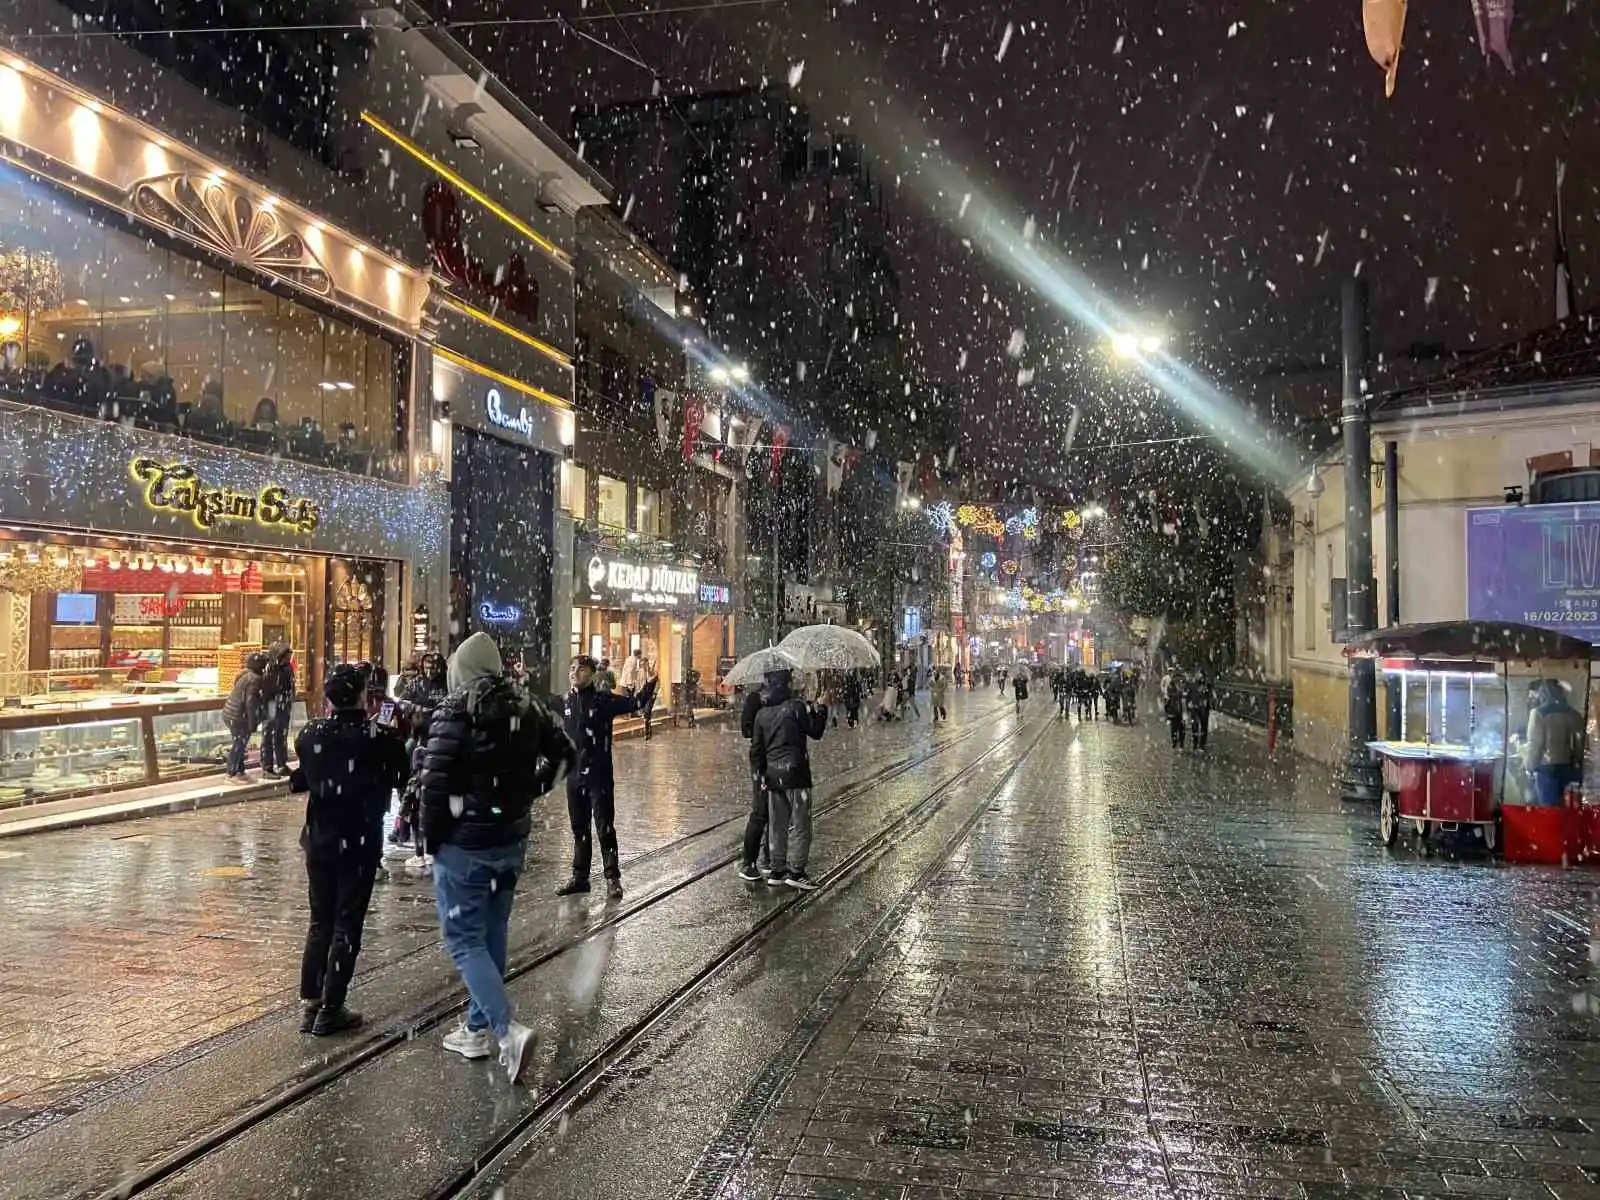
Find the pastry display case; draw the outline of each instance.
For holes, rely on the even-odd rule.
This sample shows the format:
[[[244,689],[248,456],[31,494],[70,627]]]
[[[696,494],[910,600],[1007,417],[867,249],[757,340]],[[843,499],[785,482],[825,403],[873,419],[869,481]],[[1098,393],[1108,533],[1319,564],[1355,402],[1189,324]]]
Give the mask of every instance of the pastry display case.
[[[37,802],[72,795],[135,785],[149,781],[144,724],[137,716],[120,716],[97,719],[90,718],[29,724],[26,718],[0,718],[0,806]]]

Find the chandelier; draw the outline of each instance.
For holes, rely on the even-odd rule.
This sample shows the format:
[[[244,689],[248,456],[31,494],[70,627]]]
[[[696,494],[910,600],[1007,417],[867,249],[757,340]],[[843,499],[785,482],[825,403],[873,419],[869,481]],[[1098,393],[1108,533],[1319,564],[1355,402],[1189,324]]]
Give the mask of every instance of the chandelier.
[[[64,302],[64,284],[59,260],[50,251],[30,250],[21,246],[0,243],[0,314],[20,314],[28,309],[37,312],[58,309]]]

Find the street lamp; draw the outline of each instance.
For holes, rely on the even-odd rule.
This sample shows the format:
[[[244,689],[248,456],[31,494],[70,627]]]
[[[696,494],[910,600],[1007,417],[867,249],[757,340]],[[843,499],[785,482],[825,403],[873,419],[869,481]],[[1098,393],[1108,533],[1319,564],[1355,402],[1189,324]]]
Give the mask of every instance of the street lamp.
[[[1112,333],[1110,347],[1114,356],[1125,359],[1135,357],[1141,354],[1153,354],[1159,352],[1165,344],[1165,337],[1157,331],[1146,331],[1138,332],[1125,330]]]
[[[902,506],[908,510],[915,510],[921,508],[921,500],[913,495],[904,500]]]

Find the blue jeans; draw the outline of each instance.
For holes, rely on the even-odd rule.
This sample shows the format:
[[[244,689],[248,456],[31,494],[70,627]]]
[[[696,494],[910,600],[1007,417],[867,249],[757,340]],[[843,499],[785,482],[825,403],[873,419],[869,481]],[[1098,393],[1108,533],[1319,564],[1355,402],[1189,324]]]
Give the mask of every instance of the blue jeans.
[[[232,743],[227,758],[227,773],[232,776],[245,773],[246,752],[252,733],[248,731],[242,734],[233,734]]]
[[[1581,775],[1576,765],[1562,764],[1549,764],[1535,769],[1534,776],[1537,803],[1542,806],[1561,806],[1564,802],[1564,795],[1569,784],[1579,782]]]
[[[508,925],[517,881],[524,866],[526,839],[508,845],[484,849],[468,849],[446,842],[434,856],[434,875],[443,939],[470,995],[466,1026],[473,1030],[492,1029],[497,1039],[506,1036],[513,1013],[504,981],[508,947]]]

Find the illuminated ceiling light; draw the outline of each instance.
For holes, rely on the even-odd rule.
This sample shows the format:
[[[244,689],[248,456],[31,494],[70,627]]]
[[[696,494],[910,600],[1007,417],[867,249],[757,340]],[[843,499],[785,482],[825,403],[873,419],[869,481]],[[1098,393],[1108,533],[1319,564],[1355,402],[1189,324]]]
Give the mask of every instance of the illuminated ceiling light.
[[[221,299],[223,294],[220,290],[209,290],[208,294],[211,299]]]
[[[333,391],[337,389],[337,384],[331,381],[324,380],[318,383],[319,389],[325,391]]]
[[[339,380],[334,385],[337,389],[345,391],[351,391],[355,389],[355,384],[349,381]]]
[[[1112,335],[1111,347],[1114,354],[1119,357],[1131,357],[1138,352],[1138,338],[1131,333],[1119,332]]]
[[[11,125],[19,118],[27,100],[25,87],[20,73],[13,67],[0,68],[0,119]]]
[[[750,372],[747,366],[740,364],[732,368],[732,375],[734,379],[740,382],[748,381],[750,377]]]
[[[167,293],[163,296],[168,303],[173,302],[177,300],[177,296],[171,293]]]
[[[718,365],[712,367],[709,374],[713,382],[720,383],[727,383],[731,377],[729,370],[725,366]]]
[[[1141,336],[1139,344],[1142,351],[1146,353],[1155,353],[1162,349],[1165,340],[1159,333],[1148,333]]]
[[[16,316],[8,314],[0,317],[0,338],[11,338],[18,334],[22,327],[22,319]]]
[[[126,304],[130,304],[132,301],[131,297],[125,296],[119,296],[119,303]]]

